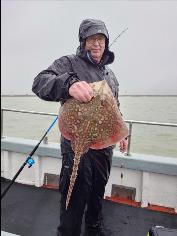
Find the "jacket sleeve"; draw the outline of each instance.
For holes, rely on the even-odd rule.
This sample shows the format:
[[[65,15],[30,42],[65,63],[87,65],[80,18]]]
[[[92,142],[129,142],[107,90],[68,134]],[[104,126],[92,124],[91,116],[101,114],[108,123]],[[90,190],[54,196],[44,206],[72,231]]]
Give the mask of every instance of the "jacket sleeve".
[[[118,108],[122,116],[122,114],[120,110],[119,94],[119,84],[117,79],[115,75],[112,70],[108,67],[107,68],[107,69],[109,73],[110,78],[114,93],[113,93],[117,103]]]
[[[115,90],[116,90],[115,94],[115,98],[117,103],[118,108],[122,116],[122,114],[120,110],[119,94],[119,85],[118,81],[116,77],[114,77],[115,86],[116,86]]]
[[[76,73],[73,72],[71,64],[71,63],[66,55],[65,57],[61,57],[61,58],[54,61],[53,64],[46,69],[41,72],[35,77],[32,87],[32,91],[40,98],[47,101],[60,101],[68,99],[70,96],[68,91],[69,89],[69,81],[75,79],[78,81],[80,80],[77,77]]]

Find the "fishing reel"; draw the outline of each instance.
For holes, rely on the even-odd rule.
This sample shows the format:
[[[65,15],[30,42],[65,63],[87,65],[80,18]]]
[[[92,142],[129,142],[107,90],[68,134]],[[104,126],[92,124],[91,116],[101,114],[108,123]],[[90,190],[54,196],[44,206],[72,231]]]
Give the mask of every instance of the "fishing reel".
[[[27,160],[28,166],[29,164],[28,168],[32,167],[32,166],[35,162],[33,158],[32,159],[30,155]]]

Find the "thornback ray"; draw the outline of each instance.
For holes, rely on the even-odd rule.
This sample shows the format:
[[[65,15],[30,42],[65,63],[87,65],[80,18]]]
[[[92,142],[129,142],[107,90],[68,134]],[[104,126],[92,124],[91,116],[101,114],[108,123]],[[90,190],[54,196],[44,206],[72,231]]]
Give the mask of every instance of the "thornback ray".
[[[73,98],[67,100],[60,110],[59,128],[61,133],[66,139],[71,140],[71,145],[74,152],[74,163],[72,168],[72,172],[66,200],[66,208],[67,210],[70,200],[71,196],[77,176],[81,156],[89,150],[89,148],[94,149],[101,149],[115,144],[125,138],[128,134],[128,129],[121,115],[119,110],[115,99],[110,88],[107,83],[105,79],[101,81],[92,83],[89,83],[93,90],[94,95],[90,102],[84,103],[80,102]]]

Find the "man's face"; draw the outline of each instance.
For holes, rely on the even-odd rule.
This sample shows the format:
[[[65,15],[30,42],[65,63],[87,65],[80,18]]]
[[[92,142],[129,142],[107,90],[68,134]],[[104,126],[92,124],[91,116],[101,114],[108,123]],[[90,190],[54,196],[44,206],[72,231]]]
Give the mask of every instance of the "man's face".
[[[105,49],[105,36],[102,34],[97,34],[90,36],[86,38],[85,50],[87,51],[88,50],[90,51],[93,58],[93,59],[99,63],[101,59]]]

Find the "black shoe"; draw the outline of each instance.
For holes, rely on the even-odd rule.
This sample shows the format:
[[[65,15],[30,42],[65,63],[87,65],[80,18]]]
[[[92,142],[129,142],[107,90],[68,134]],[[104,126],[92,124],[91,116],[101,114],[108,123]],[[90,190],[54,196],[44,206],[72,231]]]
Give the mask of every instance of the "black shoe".
[[[108,229],[102,228],[99,233],[99,236],[113,236],[112,231]]]
[[[113,236],[112,232],[110,232],[112,231],[104,228],[100,228],[102,229],[98,228],[97,229],[95,228],[87,227],[85,228],[85,232],[84,236]]]

